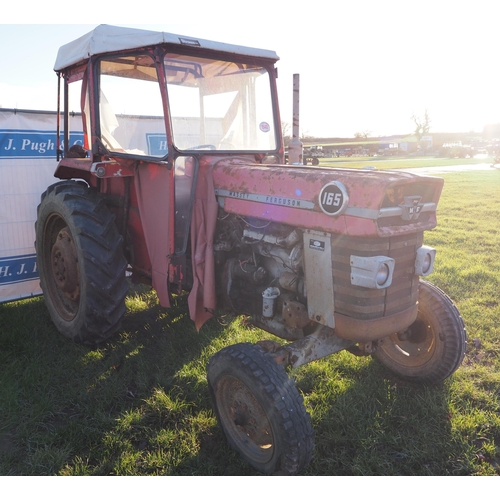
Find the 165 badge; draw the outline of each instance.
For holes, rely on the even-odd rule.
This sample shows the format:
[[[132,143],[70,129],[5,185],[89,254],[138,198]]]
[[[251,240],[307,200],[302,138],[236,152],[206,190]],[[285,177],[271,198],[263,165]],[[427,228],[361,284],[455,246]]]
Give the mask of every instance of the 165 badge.
[[[321,191],[319,197],[319,206],[324,213],[331,216],[337,216],[343,213],[347,207],[349,199],[347,191],[344,185],[337,181],[332,181],[324,186]]]

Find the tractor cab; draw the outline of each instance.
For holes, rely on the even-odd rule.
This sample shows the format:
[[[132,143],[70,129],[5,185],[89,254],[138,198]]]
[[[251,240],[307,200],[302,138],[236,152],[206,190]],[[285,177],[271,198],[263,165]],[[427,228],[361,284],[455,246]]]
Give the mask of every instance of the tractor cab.
[[[243,47],[164,33],[101,25],[92,32],[60,48],[54,69],[64,84],[63,145],[58,147],[60,159],[55,176],[61,179],[81,178],[103,193],[129,200],[138,207],[155,202],[157,216],[144,217],[139,221],[134,210],[114,208],[122,227],[131,225],[125,237],[126,252],[134,275],[139,280],[152,274],[155,282],[155,269],[161,267],[160,299],[167,305],[169,292],[163,275],[169,275],[169,281],[183,287],[190,270],[186,266],[185,254],[187,249],[194,193],[200,162],[213,165],[217,158],[240,156],[251,162],[268,163],[283,162],[284,157],[275,84],[277,55],[272,51]],[[69,117],[75,110],[81,110],[84,137],[83,144],[69,144]],[[153,251],[145,252],[156,238],[159,246],[168,247],[169,261],[154,262],[158,255]],[[154,186],[162,192],[156,198]]]
[[[279,59],[274,52],[203,41],[174,35],[100,25],[91,33],[61,48],[54,69],[64,81],[64,116],[80,108],[84,114],[85,148],[93,162],[110,157],[132,160],[175,163],[176,157],[208,152],[240,152],[260,155],[273,153],[279,154],[282,147],[276,96],[274,63]],[[69,151],[63,151],[63,157],[68,158]]]

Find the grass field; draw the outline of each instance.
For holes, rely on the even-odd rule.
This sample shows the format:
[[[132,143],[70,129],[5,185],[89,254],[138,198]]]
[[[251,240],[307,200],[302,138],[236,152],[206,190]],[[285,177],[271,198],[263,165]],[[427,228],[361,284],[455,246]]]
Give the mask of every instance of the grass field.
[[[188,317],[185,298],[180,297],[169,311],[159,306],[154,292],[144,288],[132,290],[127,299],[128,310],[121,331],[109,342],[94,350],[70,342],[55,331],[41,297],[0,305],[0,475],[183,475],[254,475],[258,474],[228,447],[210,407],[205,368],[209,357],[222,348],[235,343],[273,337],[245,324],[243,318],[212,320],[197,333]],[[426,234],[425,243],[438,249],[435,271],[429,280],[447,292],[461,311],[468,333],[468,348],[463,365],[447,382],[432,388],[416,386],[396,380],[376,360],[343,352],[292,371],[314,424],[316,449],[313,460],[303,475],[352,475],[489,476],[500,475],[500,171],[445,174],[445,188],[438,210],[438,228]]]
[[[493,158],[481,155],[473,158],[458,158],[405,156],[397,157],[388,157],[382,156],[366,157],[356,156],[352,157],[324,158],[320,159],[320,166],[328,166],[346,168],[362,168],[368,166],[372,166],[379,170],[396,169],[420,168],[441,166],[460,165],[493,164]]]

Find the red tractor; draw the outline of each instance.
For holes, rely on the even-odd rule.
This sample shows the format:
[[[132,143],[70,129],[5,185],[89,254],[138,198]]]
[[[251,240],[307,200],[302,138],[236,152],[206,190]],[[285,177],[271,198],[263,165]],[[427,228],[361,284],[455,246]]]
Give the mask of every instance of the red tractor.
[[[149,31],[102,26],[61,48],[54,68],[63,84],[63,141],[55,177],[61,179],[42,194],[36,225],[36,251],[41,284],[52,320],[61,334],[88,345],[104,341],[120,328],[129,281],[151,283],[162,306],[169,307],[172,295],[187,291],[190,314],[198,330],[218,309],[248,316],[254,324],[282,339],[281,343],[267,341],[229,346],[213,356],[208,365],[208,383],[216,417],[230,444],[253,466],[264,473],[298,473],[308,465],[313,453],[313,431],[302,398],[286,370],[346,349],[357,355],[373,355],[400,378],[428,384],[437,383],[450,376],[461,365],[466,345],[465,326],[454,304],[440,289],[421,279],[433,271],[435,250],[422,244],[424,231],[436,227],[436,209],[444,181],[400,172],[384,172],[285,165],[276,86],[278,56],[274,52]],[[83,144],[69,144],[68,118],[76,101],[82,113]]]

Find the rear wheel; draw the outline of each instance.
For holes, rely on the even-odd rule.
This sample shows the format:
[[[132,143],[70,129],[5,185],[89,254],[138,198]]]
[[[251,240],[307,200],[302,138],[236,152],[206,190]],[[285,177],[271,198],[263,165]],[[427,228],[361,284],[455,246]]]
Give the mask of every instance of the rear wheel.
[[[42,197],[35,226],[37,263],[45,301],[53,322],[60,332],[76,341],[88,344],[95,344],[108,338],[118,329],[125,310],[125,297],[128,288],[125,275],[126,263],[122,249],[122,239],[116,227],[114,219],[98,192],[81,182],[63,181],[49,187]]]
[[[208,380],[212,401],[219,424],[222,428],[230,445],[238,451],[245,460],[258,470],[267,474],[277,473],[296,474],[306,467],[311,459],[314,445],[312,427],[302,399],[293,382],[286,374],[284,368],[258,346],[253,344],[238,344],[223,349],[211,358],[208,367]]]
[[[421,281],[419,287],[419,295],[418,316],[414,323],[404,331],[392,334],[380,341],[375,356],[389,369],[401,378],[412,381],[433,384],[440,382],[452,375],[462,362],[466,347],[466,333],[463,321],[457,309],[449,297],[437,287],[427,282]]]

